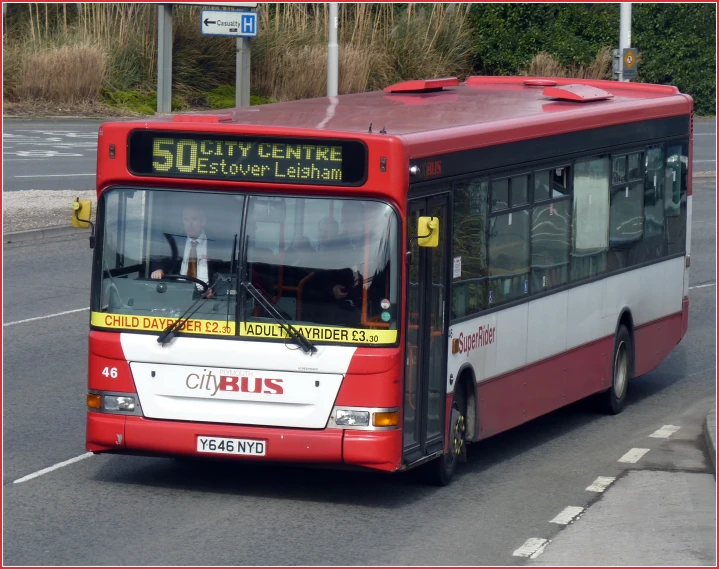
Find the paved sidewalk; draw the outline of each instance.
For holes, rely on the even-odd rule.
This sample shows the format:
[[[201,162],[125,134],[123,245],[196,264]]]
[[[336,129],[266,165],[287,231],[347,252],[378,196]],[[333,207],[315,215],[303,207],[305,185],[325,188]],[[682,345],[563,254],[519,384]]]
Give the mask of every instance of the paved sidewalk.
[[[579,520],[565,529],[532,564],[547,566],[609,566],[613,565],[636,566],[665,566],[716,565],[716,481],[712,474],[693,472],[673,472],[646,470],[632,470],[613,484],[599,501],[591,506]]]

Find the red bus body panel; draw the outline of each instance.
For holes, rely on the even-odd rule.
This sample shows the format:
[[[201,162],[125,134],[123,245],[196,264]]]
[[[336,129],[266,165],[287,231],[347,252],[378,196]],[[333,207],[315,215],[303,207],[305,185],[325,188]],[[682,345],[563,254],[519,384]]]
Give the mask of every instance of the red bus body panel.
[[[559,86],[580,83],[607,91],[611,99],[589,102],[556,101],[542,96],[543,85],[524,84],[528,77],[470,77],[465,84],[436,91],[413,93],[373,92],[200,113],[185,116],[104,123],[99,130],[96,184],[99,196],[110,187],[122,185],[153,187],[349,196],[385,199],[398,209],[402,222],[402,251],[407,249],[405,226],[411,159],[616,125],[692,114],[692,100],[674,87],[605,81],[551,79]],[[366,143],[368,150],[367,180],[361,187],[339,187],[262,182],[141,177],[128,172],[128,134],[138,128],[181,132],[354,139]],[[402,468],[402,430],[374,431],[327,429],[320,430],[183,422],[87,412],[87,450],[95,452],[132,452],[165,455],[194,455],[198,435],[267,440],[267,460],[308,463],[335,463],[391,471]],[[608,387],[611,377],[613,337],[607,337],[478,384],[476,401],[479,420],[476,439],[486,438]],[[341,385],[335,405],[367,407],[404,407],[405,332],[402,324],[398,348],[358,348]],[[93,391],[136,392],[129,365],[120,345],[119,332],[90,331],[88,387]],[[687,331],[688,299],[684,299],[682,312],[635,329],[635,374],[654,370]],[[407,273],[403,269],[401,322],[406,322]],[[107,367],[117,368],[117,378],[110,380],[101,373]],[[448,427],[452,393],[446,399],[446,423]],[[691,142],[689,188],[691,194]]]

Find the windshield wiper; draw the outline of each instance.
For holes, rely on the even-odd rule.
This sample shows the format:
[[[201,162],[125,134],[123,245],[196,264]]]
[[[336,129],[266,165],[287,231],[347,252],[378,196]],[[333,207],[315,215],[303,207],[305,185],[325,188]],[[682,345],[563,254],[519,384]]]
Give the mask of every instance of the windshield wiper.
[[[278,323],[289,336],[297,342],[305,353],[315,353],[317,349],[302,333],[285,319],[282,315],[265,297],[258,289],[248,281],[241,281],[240,285],[252,295],[257,301]]]
[[[223,278],[219,278],[212,286],[206,288],[206,291],[201,294],[200,298],[194,301],[183,314],[163,331],[158,338],[157,342],[162,345],[169,343],[176,334],[184,325],[204,304],[210,298],[209,294],[214,291],[215,287],[220,283],[231,279]],[[207,285],[201,281],[202,284]]]

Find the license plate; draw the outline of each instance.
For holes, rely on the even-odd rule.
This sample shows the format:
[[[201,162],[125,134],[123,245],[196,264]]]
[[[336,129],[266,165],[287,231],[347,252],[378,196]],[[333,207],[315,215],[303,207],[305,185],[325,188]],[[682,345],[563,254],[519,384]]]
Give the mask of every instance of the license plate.
[[[205,453],[225,454],[236,455],[264,456],[266,451],[266,441],[244,439],[209,437],[197,437],[197,451]]]

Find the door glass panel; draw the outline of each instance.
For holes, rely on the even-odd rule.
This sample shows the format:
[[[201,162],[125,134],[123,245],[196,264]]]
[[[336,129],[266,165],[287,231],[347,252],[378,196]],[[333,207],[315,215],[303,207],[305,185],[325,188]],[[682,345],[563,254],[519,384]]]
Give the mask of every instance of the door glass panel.
[[[408,242],[411,242],[411,262],[408,268],[406,348],[405,394],[404,399],[404,448],[418,442],[418,424],[419,378],[421,363],[419,344],[420,320],[420,250],[416,242],[417,230],[418,218],[422,213],[421,209],[416,209],[408,216]]]
[[[447,268],[446,263],[446,244],[445,240],[447,224],[446,206],[442,204],[430,208],[430,215],[440,218],[440,235],[439,246],[431,250],[430,310],[429,368],[428,385],[427,440],[442,435],[441,420],[445,389],[444,362],[446,351],[444,331],[445,292]]]

